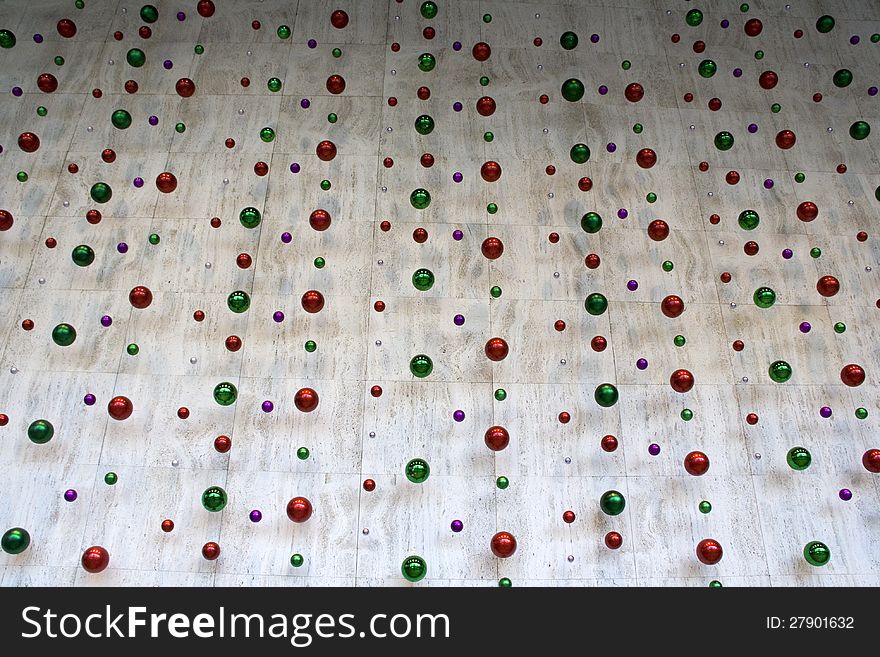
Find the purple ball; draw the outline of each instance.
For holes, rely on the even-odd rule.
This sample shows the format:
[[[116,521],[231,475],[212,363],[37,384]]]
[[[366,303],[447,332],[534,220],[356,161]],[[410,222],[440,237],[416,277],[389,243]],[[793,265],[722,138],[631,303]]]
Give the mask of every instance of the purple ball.
[[[799,325],[799,329],[802,333],[806,334],[806,333],[810,332],[811,328],[812,328],[810,323],[808,322],[803,322]]]
[[[169,70],[173,68],[173,62],[170,60],[164,60],[163,65],[163,67],[167,70]]]
[[[832,409],[831,408],[827,406],[823,406],[820,410],[820,416],[827,419],[827,418],[831,417],[832,413]]]
[[[647,369],[648,365],[648,361],[647,360],[643,358],[639,358],[637,361],[636,365],[639,370],[643,370]]]
[[[638,288],[638,282],[632,279],[627,282],[627,286],[628,290],[632,291],[636,291]]]
[[[144,180],[140,177],[136,177],[135,179],[134,177],[133,183],[136,188],[142,188],[144,184]]]
[[[309,39],[307,43],[308,47],[311,49],[313,49],[317,47],[317,41],[314,39]]]
[[[782,251],[782,257],[785,259],[791,259],[793,256],[793,251],[789,248],[787,248]]]
[[[653,443],[648,447],[648,451],[651,456],[655,456],[659,455],[660,451],[660,447],[657,443]]]
[[[455,101],[452,106],[454,111],[458,112],[462,111],[463,107],[462,103],[459,101]]]
[[[455,183],[459,183],[463,181],[463,176],[461,172],[455,171],[452,177],[452,178]]]
[[[736,67],[733,71],[733,76],[737,78],[741,77],[743,73],[742,69]]]
[[[453,415],[453,419],[457,422],[462,422],[465,418],[465,414],[461,409],[454,411]]]
[[[43,42],[44,38],[41,34],[37,33],[38,34],[35,34],[33,38],[34,42],[39,44]]]
[[[77,499],[78,495],[77,491],[73,489],[69,489],[64,492],[64,497],[65,501],[69,502],[73,502]]]
[[[291,233],[287,232],[283,232],[281,236],[281,241],[286,244],[290,243],[292,241],[292,237]]]
[[[1,155],[3,151],[3,147],[1,144],[0,146],[0,153]]]
[[[20,87],[16,86],[12,88],[12,92],[15,97],[21,97],[23,93],[23,91]]]
[[[868,95],[873,97],[873,96],[877,95],[878,91],[878,87],[874,86],[871,86],[868,90]]]
[[[723,19],[720,24],[720,25],[723,29],[727,29],[729,26],[729,20],[727,19]]]
[[[294,163],[291,163],[290,168],[291,173],[296,174],[300,172],[301,168],[300,164],[296,162],[292,162]]]
[[[458,41],[456,41],[452,44],[453,50],[458,51],[460,51],[462,47],[462,44]]]
[[[765,189],[772,189],[774,185],[774,181],[773,180],[768,178],[764,180],[763,185]]]
[[[84,397],[83,401],[87,406],[91,406],[95,404],[96,403],[96,399],[95,395],[91,393],[87,393]]]
[[[269,400],[265,400],[264,402],[263,400],[261,407],[264,413],[268,413],[272,412],[274,408],[274,404],[270,401]]]
[[[157,116],[153,115],[151,115],[148,120],[148,121],[151,126],[155,126],[158,125],[159,120]]]
[[[454,324],[457,326],[461,326],[465,323],[465,319],[463,315],[459,314],[458,314],[454,316]]]
[[[456,519],[451,522],[450,528],[453,532],[458,533],[463,530],[463,521]]]
[[[853,35],[850,39],[850,44],[853,45],[857,45],[860,41],[860,37],[857,35]]]
[[[628,215],[628,211],[624,208],[620,208],[617,213],[617,216],[621,219],[626,219]]]
[[[601,95],[606,95],[608,92],[608,88],[607,86],[603,84],[604,85],[600,85],[598,89],[598,93]]]
[[[592,34],[590,38],[591,42],[594,43],[594,44],[599,42],[600,38],[598,34]]]
[[[123,242],[120,242],[117,246],[117,250],[120,254],[124,254],[127,253],[129,247],[128,247],[127,243]]]
[[[306,109],[310,108],[310,103],[309,99],[305,98],[301,99],[300,104],[301,108]]]
[[[453,231],[453,239],[457,241],[459,241],[463,239],[463,232],[459,229],[457,229]]]
[[[182,22],[186,19],[186,15],[183,11],[179,11],[176,16],[178,21]]]
[[[251,522],[256,523],[260,522],[262,519],[262,514],[260,510],[254,509],[249,514],[249,518]]]
[[[609,142],[606,146],[606,150],[610,153],[614,153],[615,152],[617,147],[615,143],[613,142]]]
[[[285,316],[283,312],[281,311],[275,311],[273,314],[273,320],[277,323],[279,323],[283,321]]]
[[[107,327],[111,326],[112,322],[112,318],[108,315],[103,315],[100,321],[103,327]]]
[[[755,123],[751,123],[748,127],[748,132],[752,134],[756,133],[758,131],[758,127]]]
[[[851,490],[846,488],[842,488],[838,494],[840,499],[844,501],[850,501],[853,495]]]

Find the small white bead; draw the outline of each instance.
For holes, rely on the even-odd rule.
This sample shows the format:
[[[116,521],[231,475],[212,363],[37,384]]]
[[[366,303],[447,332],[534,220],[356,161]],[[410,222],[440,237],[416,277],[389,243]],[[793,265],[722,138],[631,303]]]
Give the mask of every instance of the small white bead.
[[[553,277],[558,279],[560,276],[560,272],[557,271],[553,273]]]
[[[222,182],[223,182],[224,185],[228,185],[230,181],[229,180],[228,178],[224,178]]]
[[[714,197],[714,192],[711,191],[707,193],[708,198],[709,197]]]
[[[38,282],[41,286],[42,285],[46,283],[46,279],[42,277],[41,276],[38,280]]]
[[[206,262],[205,264],[205,268],[209,270],[212,268],[212,263],[210,262]]]
[[[565,365],[567,364],[567,360],[563,358],[564,359],[560,359],[560,363],[561,365]]]
[[[252,56],[253,52],[250,50],[248,50],[246,54],[247,54],[248,57]]]
[[[760,460],[761,459],[761,455],[760,453],[756,453],[755,452],[754,457],[756,460]]]
[[[238,114],[241,115],[243,115],[245,111],[244,108],[239,108],[238,110]]]
[[[720,246],[724,246],[725,242],[724,240],[719,240],[718,243]]]
[[[108,60],[108,65],[112,66],[115,65],[115,61],[113,59],[109,59],[111,60]]]
[[[693,124],[692,123],[689,127],[689,128],[691,131],[695,130],[695,127],[697,127]]]
[[[377,259],[377,265],[382,266],[384,264],[384,260],[383,259],[379,259],[378,261]]]
[[[742,383],[747,383],[749,382],[749,378],[746,376],[742,377]]]
[[[555,193],[551,192],[547,195],[549,199],[553,199],[555,195],[553,194]]]
[[[734,302],[731,302],[729,305],[731,309],[735,309],[737,306],[738,305]]]
[[[564,459],[564,461],[566,464],[570,464],[571,462],[571,457],[566,456]]]
[[[570,562],[573,562],[575,558],[573,555],[568,555],[567,559],[569,563]]]
[[[368,535],[370,532],[371,531],[367,528],[364,528],[362,531],[362,532],[364,535]]]
[[[370,438],[375,438],[376,435],[374,431],[373,433],[372,431],[368,434]]]
[[[65,208],[69,207],[70,204],[69,201],[65,200],[62,204]]]
[[[383,186],[380,188],[383,193],[387,193],[387,186]]]
[[[390,73],[391,73],[392,76],[395,76],[397,72],[396,69],[391,69]]]
[[[10,369],[10,373],[13,374],[13,375],[18,373],[19,371],[17,367],[16,366],[12,366]]]
[[[872,267],[870,266],[866,266],[865,269],[866,272],[870,272],[872,271]]]
[[[86,131],[87,129],[87,132],[91,133],[93,130],[94,129],[93,126],[87,126]]]
[[[375,343],[376,346],[381,346],[382,344],[381,340],[376,340]]]
[[[543,65],[539,64],[538,64],[536,68],[540,71],[543,70]]]
[[[172,467],[177,467],[180,465],[180,461],[178,459],[174,459],[171,463]]]
[[[190,363],[192,364],[196,364],[198,359],[196,359],[198,358],[193,356],[193,357],[190,358]]]

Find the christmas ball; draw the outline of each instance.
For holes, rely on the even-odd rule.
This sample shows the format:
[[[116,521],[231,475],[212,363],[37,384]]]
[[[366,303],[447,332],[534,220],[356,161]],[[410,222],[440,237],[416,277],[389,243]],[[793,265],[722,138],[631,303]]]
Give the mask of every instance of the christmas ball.
[[[639,167],[646,169],[653,167],[657,161],[656,153],[651,148],[643,148],[637,153],[636,160]]]
[[[331,216],[329,212],[323,209],[316,209],[309,215],[309,223],[312,228],[317,231],[323,231],[328,229],[331,224]]]
[[[494,260],[499,258],[503,254],[504,246],[501,240],[496,237],[488,237],[481,243],[481,252],[486,259]]]
[[[665,221],[658,219],[651,222],[648,227],[648,236],[654,241],[663,241],[668,237],[670,230],[668,225]]]
[[[841,382],[850,387],[856,387],[862,384],[865,380],[865,371],[859,364],[848,364],[843,367],[840,373]]]
[[[262,217],[260,212],[257,208],[249,206],[242,209],[239,216],[240,222],[245,228],[252,229],[257,227],[261,222]]]
[[[40,419],[33,422],[28,426],[27,434],[30,441],[36,444],[44,444],[50,441],[54,435],[54,427],[48,420]]]
[[[159,191],[163,193],[172,193],[177,187],[177,180],[174,174],[169,172],[163,172],[158,175],[156,179],[156,185]]]
[[[760,218],[757,212],[753,210],[743,210],[738,217],[738,225],[744,230],[754,230],[759,224]]]
[[[773,71],[765,71],[760,74],[759,79],[759,84],[763,89],[768,90],[773,89],[778,83],[778,75]]]
[[[801,471],[806,469],[810,466],[812,459],[810,452],[804,447],[797,446],[790,449],[787,453],[786,460],[788,465],[794,470]]]
[[[504,339],[496,337],[487,341],[484,351],[487,357],[492,361],[498,362],[504,359],[509,354],[509,347]]]
[[[600,384],[595,390],[594,395],[595,402],[603,407],[607,408],[613,406],[618,401],[619,395],[618,391],[614,385],[609,383]]]
[[[129,65],[135,68],[139,68],[145,65],[146,57],[144,51],[138,48],[131,48],[126,55],[126,60]]]
[[[692,389],[695,381],[692,373],[686,369],[677,369],[670,375],[670,385],[677,393],[686,393]]]
[[[678,295],[668,295],[661,301],[661,312],[668,318],[677,318],[683,313],[685,308],[683,300]]]
[[[9,529],[5,532],[0,540],[0,548],[8,554],[15,555],[22,553],[27,549],[31,541],[30,534],[23,528],[16,527]]]
[[[504,427],[498,426],[493,426],[486,431],[484,437],[485,443],[488,448],[493,451],[500,451],[506,448],[509,444],[510,439],[508,431]]]
[[[827,275],[820,278],[816,286],[818,293],[824,297],[831,297],[837,294],[840,288],[840,282],[833,276]]]
[[[343,10],[338,9],[332,12],[330,20],[333,27],[337,29],[343,29],[348,25],[349,21],[349,17],[347,13]]]
[[[101,182],[97,182],[90,188],[90,198],[97,203],[105,203],[109,201],[112,196],[112,189],[107,183]]]
[[[184,98],[190,98],[195,92],[195,84],[190,78],[181,78],[176,82],[175,88],[178,95]]]
[[[227,382],[221,382],[216,385],[213,391],[213,397],[216,403],[222,406],[228,406],[234,403],[237,399],[238,391],[234,384]]]
[[[591,293],[585,300],[585,308],[589,314],[596,316],[602,315],[606,310],[608,306],[607,298],[600,293]]]
[[[495,100],[488,96],[483,96],[477,101],[476,106],[477,112],[482,116],[487,117],[492,115],[496,110],[496,104]]]
[[[85,550],[81,558],[82,567],[88,572],[92,574],[96,574],[101,572],[106,569],[109,564],[110,556],[108,551],[103,546],[91,546]]]
[[[756,289],[753,295],[753,301],[758,308],[763,308],[765,309],[771,307],[775,302],[776,298],[776,294],[774,290],[768,287],[761,287]]]
[[[39,90],[45,93],[51,93],[58,89],[58,82],[56,77],[50,73],[43,73],[38,76],[37,82],[37,86]]]
[[[430,205],[431,199],[430,193],[426,190],[422,188],[418,188],[413,191],[410,196],[410,202],[413,207],[420,210],[427,208]]]
[[[32,132],[22,132],[18,138],[18,145],[21,150],[27,153],[32,153],[39,149],[40,144],[40,140],[38,136]]]
[[[747,20],[744,26],[744,30],[747,36],[751,37],[755,37],[759,35],[762,31],[763,27],[762,22],[756,18]]]
[[[139,285],[132,288],[129,294],[129,299],[130,303],[134,308],[141,309],[145,309],[152,303],[153,297],[151,292],[147,287]]]
[[[817,541],[812,541],[804,546],[803,554],[806,561],[812,566],[821,567],[828,563],[831,557],[830,549],[824,543]]]
[[[336,145],[331,140],[323,140],[316,146],[316,154],[319,159],[323,161],[331,161],[336,157],[337,151]]]
[[[314,411],[317,407],[319,403],[319,397],[317,392],[311,388],[302,388],[296,392],[294,399],[295,406],[299,410],[306,413]]]
[[[562,515],[563,520],[566,524],[570,524],[574,522],[576,518],[576,516],[574,512],[570,510],[566,510]]]
[[[863,454],[862,463],[865,469],[873,473],[880,473],[880,449],[873,448],[868,450]]]
[[[428,464],[425,460],[418,458],[409,461],[406,465],[405,470],[405,474],[408,480],[413,483],[423,483],[428,477],[430,473],[430,468]]]
[[[699,451],[692,451],[685,457],[684,464],[685,469],[690,475],[697,476],[701,476],[707,472],[710,464],[707,455]]]
[[[432,360],[427,355],[421,354],[413,357],[410,362],[410,370],[413,375],[419,378],[425,378],[432,372],[433,368]]]
[[[734,144],[734,139],[731,133],[727,131],[720,131],[714,138],[714,143],[717,149],[723,151],[730,150]]]
[[[404,559],[401,566],[401,571],[404,578],[410,582],[417,582],[423,579],[427,572],[427,566],[425,561],[422,557],[415,555],[411,555]]]
[[[427,291],[432,287],[435,281],[435,276],[431,271],[425,268],[420,268],[413,273],[412,280],[413,286],[420,291]]]
[[[851,124],[849,131],[849,136],[855,140],[864,140],[870,135],[870,125],[864,121],[860,120]]]
[[[228,500],[228,496],[226,492],[222,487],[216,486],[211,486],[204,491],[201,497],[201,502],[204,508],[210,512],[218,512],[223,510],[227,504]]]
[[[590,211],[583,215],[581,219],[581,229],[590,234],[596,234],[602,227],[603,221],[600,215],[594,211]]]
[[[133,405],[130,399],[124,396],[114,396],[108,403],[107,409],[109,414],[114,420],[121,421],[130,417],[133,411]]]
[[[67,323],[62,323],[55,326],[52,332],[52,340],[59,346],[65,347],[72,345],[77,336],[77,332],[73,326]]]
[[[85,267],[91,264],[95,258],[94,250],[89,245],[78,245],[73,251],[71,255],[73,262],[80,267]]]
[[[301,300],[301,305],[305,311],[312,314],[317,313],[323,308],[325,303],[324,298],[321,292],[315,290],[311,290],[303,293]]]
[[[561,93],[564,99],[570,102],[577,102],[584,96],[585,90],[584,84],[579,79],[571,78],[564,82],[561,88]]]
[[[491,53],[491,48],[487,43],[483,42],[478,42],[473,46],[472,51],[472,55],[476,60],[481,62],[486,60],[490,57]]]
[[[305,522],[312,516],[313,510],[311,502],[306,497],[293,497],[287,504],[286,511],[288,517],[292,522],[299,523]]]
[[[600,497],[600,508],[605,515],[616,516],[623,512],[626,502],[624,496],[620,492],[613,490],[608,490]]]
[[[238,314],[246,312],[249,308],[250,304],[250,296],[245,292],[241,290],[236,290],[229,294],[227,298],[227,307],[233,312]]]
[[[231,449],[232,443],[231,439],[228,436],[222,435],[215,437],[214,444],[214,449],[219,453],[227,453]]]
[[[202,554],[203,558],[209,561],[213,561],[219,558],[221,550],[219,544],[213,541],[211,541],[204,544],[202,548]]]
[[[213,16],[215,9],[215,3],[211,0],[199,0],[197,7],[197,11],[200,16],[207,18]]]
[[[792,148],[796,142],[796,135],[790,130],[786,129],[777,133],[775,140],[776,145],[781,149],[786,150]]]
[[[605,535],[604,540],[606,547],[613,550],[619,549],[622,545],[623,540],[621,534],[615,531],[611,531]]]
[[[816,204],[810,201],[804,201],[797,206],[796,212],[798,219],[804,222],[810,222],[816,219],[818,215],[818,208]]]
[[[577,143],[572,146],[569,154],[572,161],[577,164],[585,164],[590,158],[591,152],[588,146],[582,143]]]
[[[635,103],[640,101],[644,95],[644,90],[641,84],[634,82],[627,85],[625,89],[625,98],[630,102]]]
[[[435,123],[432,117],[426,114],[416,118],[414,125],[416,132],[421,135],[425,136],[433,132],[435,127]]]
[[[614,436],[610,434],[603,437],[600,443],[602,449],[606,452],[614,452],[618,447],[619,443],[618,439]]]
[[[10,229],[14,223],[14,218],[12,214],[6,210],[0,210],[0,231],[6,231]]]
[[[791,365],[785,361],[781,360],[774,361],[769,367],[768,372],[770,379],[777,383],[783,383],[789,380],[793,373]]]
[[[497,557],[502,558],[507,558],[513,555],[517,548],[517,542],[514,536],[510,533],[506,531],[500,531],[492,537],[490,545],[492,553]]]
[[[817,31],[824,34],[830,32],[833,28],[835,24],[835,20],[832,16],[828,15],[823,15],[817,19],[816,26]]]
[[[708,538],[700,541],[696,547],[696,555],[700,562],[706,565],[713,565],[718,563],[721,559],[723,555],[723,550],[721,545],[716,539]]]
[[[481,167],[480,174],[484,181],[489,182],[495,182],[500,178],[502,173],[501,167],[496,161],[486,161]]]

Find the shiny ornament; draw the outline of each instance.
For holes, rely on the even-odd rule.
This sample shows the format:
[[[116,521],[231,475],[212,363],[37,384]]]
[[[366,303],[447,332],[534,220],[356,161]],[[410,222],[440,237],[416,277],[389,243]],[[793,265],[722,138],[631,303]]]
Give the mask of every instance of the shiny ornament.
[[[326,87],[329,93],[336,95],[341,94],[345,89],[346,83],[343,77],[337,74],[330,75],[326,82]]]
[[[494,99],[488,96],[483,96],[476,102],[476,108],[479,115],[486,117],[491,116],[496,110],[496,103]]]
[[[607,309],[608,305],[607,298],[600,293],[591,293],[585,300],[585,308],[589,314],[596,316],[602,315]]]
[[[331,141],[327,140],[323,140],[316,146],[316,154],[319,159],[323,161],[331,161],[336,157],[337,151],[336,145]]]
[[[840,288],[840,282],[833,276],[827,275],[820,278],[817,284],[816,288],[820,295],[824,297],[831,297],[837,294]]]
[[[760,218],[757,212],[753,210],[743,210],[738,217],[739,226],[744,230],[754,230],[759,224]]]
[[[864,383],[866,375],[864,370],[859,364],[848,364],[843,367],[840,372],[840,380],[846,385],[850,387],[856,387]]]
[[[434,274],[429,270],[425,268],[420,268],[413,273],[412,278],[412,283],[415,288],[421,291],[426,291],[433,287],[435,280]]]
[[[514,554],[517,548],[517,542],[515,538],[510,532],[504,531],[500,531],[493,536],[490,543],[491,552],[497,557],[502,558],[508,558]]]
[[[787,150],[793,147],[796,142],[796,134],[790,130],[786,129],[778,132],[775,138],[775,143],[780,149]]]
[[[670,232],[669,226],[665,221],[658,219],[650,223],[647,230],[649,238],[655,241],[662,241],[666,239]]]
[[[862,464],[865,469],[873,473],[880,473],[880,449],[872,448],[865,452],[862,457]]]
[[[310,501],[306,497],[293,497],[287,504],[286,511],[288,518],[295,523],[302,523],[307,521],[313,515],[313,507]]]
[[[221,551],[221,549],[218,543],[213,541],[211,541],[204,544],[201,551],[204,559],[209,561],[213,561],[219,558]]]
[[[635,103],[640,101],[644,95],[644,89],[641,84],[634,82],[627,85],[624,92],[625,98],[630,102]]]
[[[405,471],[405,475],[410,482],[419,484],[424,482],[429,476],[430,472],[430,468],[427,462],[422,459],[417,458],[411,460],[406,464]]]
[[[216,403],[222,406],[228,406],[234,403],[237,399],[238,392],[236,386],[229,382],[221,382],[215,386],[213,393],[213,397]]]
[[[600,497],[600,508],[605,515],[616,516],[623,512],[626,502],[624,497],[620,492],[613,490],[608,490]]]
[[[729,131],[721,131],[714,136],[714,143],[717,149],[721,151],[726,151],[731,149],[734,144],[734,137]]]
[[[760,308],[766,309],[771,307],[776,302],[776,294],[773,289],[765,286],[756,289],[753,295],[753,302]]]
[[[569,153],[571,161],[577,164],[585,164],[590,158],[591,152],[587,144],[579,143],[572,146]]]
[[[176,82],[175,89],[178,95],[184,98],[190,98],[195,92],[195,84],[190,78],[181,78]]]
[[[798,219],[804,222],[810,222],[816,219],[819,211],[817,205],[810,201],[804,201],[797,206],[796,213]]]
[[[302,412],[308,413],[314,411],[317,407],[319,403],[319,397],[317,392],[311,388],[302,388],[295,393],[294,402],[296,408]]]
[[[670,385],[677,393],[685,393],[691,390],[695,382],[693,374],[688,369],[677,369],[670,375]]]
[[[811,565],[817,567],[823,566],[829,562],[831,557],[830,549],[824,543],[817,541],[812,541],[804,546],[803,554],[806,561]]]
[[[583,215],[581,219],[581,229],[590,234],[597,233],[602,228],[603,222],[602,218],[598,213],[591,211]]]
[[[415,555],[411,555],[404,559],[401,566],[401,571],[404,578],[410,582],[417,582],[421,580],[426,576],[427,570],[427,565],[425,561],[422,557]]]
[[[84,267],[88,266],[93,263],[95,256],[94,250],[89,245],[79,245],[73,249],[71,256],[73,261],[77,266]]]
[[[242,209],[239,215],[240,223],[246,228],[252,229],[257,227],[261,222],[262,217],[260,212],[257,208],[251,207],[247,207]]]
[[[864,140],[870,135],[870,125],[865,121],[860,120],[851,124],[849,131],[850,137],[855,140]]]
[[[698,451],[693,451],[686,455],[684,462],[684,467],[688,474],[695,476],[700,476],[704,474],[708,471],[710,464],[708,456],[702,452]]]
[[[96,574],[101,572],[106,569],[109,564],[110,558],[109,552],[103,546],[91,546],[84,551],[81,558],[81,565],[86,571],[92,574]]]
[[[174,174],[170,172],[163,172],[158,175],[156,179],[156,186],[159,191],[166,194],[174,191],[177,187],[177,180]]]
[[[428,115],[422,115],[417,117],[414,124],[415,129],[418,134],[425,136],[434,131],[435,123],[432,117]]]
[[[204,491],[201,497],[201,502],[204,508],[210,512],[220,512],[225,508],[228,502],[228,496],[225,490],[218,486],[211,486]]]
[[[419,378],[424,378],[431,374],[433,367],[432,360],[427,355],[421,354],[413,357],[410,362],[410,370],[413,375]]]
[[[604,542],[607,548],[613,550],[617,550],[622,546],[623,540],[622,535],[615,531],[611,531],[606,534],[604,538]]]
[[[491,361],[498,362],[505,359],[509,352],[509,347],[504,339],[496,337],[489,340],[487,342],[484,349],[486,355]]]
[[[491,260],[496,260],[503,254],[504,246],[501,240],[496,237],[488,237],[481,243],[481,252],[484,257]]]
[[[708,538],[700,541],[696,547],[696,555],[700,562],[706,565],[713,565],[718,563],[721,559],[723,555],[723,550],[721,545],[716,539]]]
[[[651,148],[643,148],[636,154],[636,161],[639,167],[646,169],[653,167],[657,161],[657,155]]]
[[[684,312],[685,308],[683,300],[678,295],[668,295],[661,301],[661,312],[668,318],[677,318]]]
[[[427,190],[420,188],[413,190],[410,196],[410,202],[413,207],[420,210],[427,208],[430,204],[431,200],[430,194]]]
[[[31,541],[30,535],[28,531],[19,527],[7,529],[0,540],[0,548],[9,555],[16,555],[22,553],[27,549]]]
[[[510,437],[508,432],[504,427],[498,426],[491,427],[485,432],[484,439],[486,446],[491,450],[496,452],[504,449],[509,445]]]
[[[301,300],[301,306],[307,313],[314,314],[320,312],[326,304],[322,293],[316,290],[309,290],[302,295]]]
[[[576,102],[582,99],[585,92],[585,88],[583,82],[575,78],[570,78],[564,82],[561,88],[561,93],[564,99],[570,102]]]
[[[107,410],[111,418],[118,421],[122,421],[130,417],[134,409],[131,400],[124,396],[114,396],[108,403]]]
[[[30,441],[36,444],[44,444],[50,441],[54,435],[55,432],[54,427],[48,420],[40,419],[41,420],[36,420],[30,424],[27,430],[27,435]]]
[[[804,447],[797,446],[790,449],[787,453],[786,460],[789,466],[793,469],[799,471],[805,470],[810,466],[812,459],[810,452]]]
[[[481,166],[480,173],[483,180],[487,182],[494,182],[500,179],[502,172],[501,167],[496,161],[487,161]]]
[[[118,129],[127,129],[132,124],[132,116],[127,110],[121,109],[116,109],[111,115],[111,124]]]
[[[614,405],[618,401],[619,395],[617,388],[613,384],[607,383],[598,385],[594,392],[594,398],[597,404],[603,407],[608,408]]]
[[[134,308],[143,309],[149,307],[153,300],[152,292],[145,286],[139,285],[132,288],[129,293],[129,302]]]
[[[59,346],[66,347],[72,345],[76,339],[77,335],[76,329],[71,325],[67,323],[62,323],[55,326],[52,332],[52,340]]]
[[[773,361],[769,367],[768,372],[770,379],[777,383],[783,383],[787,381],[791,378],[793,372],[790,364],[783,360]]]
[[[472,51],[472,55],[476,60],[481,62],[487,60],[491,55],[491,49],[488,43],[482,42],[478,42],[473,46]]]
[[[32,153],[39,149],[41,143],[39,138],[34,132],[22,132],[18,138],[18,145],[21,150],[27,153]]]

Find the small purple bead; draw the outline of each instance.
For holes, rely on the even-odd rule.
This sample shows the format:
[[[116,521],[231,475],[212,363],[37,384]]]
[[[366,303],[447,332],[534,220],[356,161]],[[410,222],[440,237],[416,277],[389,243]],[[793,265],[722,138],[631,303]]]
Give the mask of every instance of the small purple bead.
[[[186,19],[186,15],[183,11],[179,11],[176,16],[178,21],[182,22]]]
[[[120,254],[124,254],[127,253],[129,247],[128,247],[127,243],[123,242],[120,242],[117,246],[117,250]]]
[[[261,407],[263,411],[263,412],[268,413],[272,412],[274,408],[274,404],[270,401],[269,400],[265,400],[264,402],[263,400]]]
[[[601,95],[606,95],[608,92],[608,87],[605,85],[601,85],[598,89],[598,93]]]
[[[748,132],[752,134],[756,133],[758,130],[758,126],[753,123],[748,126]]]
[[[463,521],[456,519],[451,522],[450,528],[453,532],[458,533],[463,530]]]
[[[723,29],[727,29],[729,26],[729,20],[727,19],[723,19],[720,24],[720,25]]]
[[[799,329],[802,333],[806,334],[806,333],[810,332],[811,328],[812,328],[810,323],[808,322],[803,322],[799,325]]]
[[[23,91],[20,87],[16,86],[12,88],[12,92],[15,97],[21,97],[23,93]]]
[[[462,44],[458,41],[456,41],[452,44],[453,50],[458,51],[460,51],[462,47]]]
[[[290,168],[291,173],[296,174],[300,172],[301,168],[300,164],[296,162],[292,162],[294,163],[291,163]]]
[[[591,35],[590,39],[593,44],[598,43],[600,39],[599,35],[594,33],[594,34]]]
[[[138,177],[134,178],[133,183],[136,188],[142,188],[144,184],[144,182],[142,178],[141,177]]]
[[[462,111],[463,107],[462,103],[459,101],[455,101],[453,104],[453,111],[458,112]]]
[[[853,35],[850,39],[850,44],[853,45],[857,45],[860,41],[860,37],[857,35]]]
[[[463,315],[459,314],[458,314],[454,316],[454,324],[457,326],[461,326],[465,323],[465,319]]]
[[[875,86],[871,86],[868,90],[868,95],[873,97],[877,95],[878,91],[878,87]]]
[[[37,33],[38,34],[35,34],[33,38],[34,42],[39,44],[43,42],[44,38],[41,34]]]
[[[317,47],[317,41],[314,39],[309,39],[307,43],[308,47],[311,49],[313,49]]]
[[[741,77],[743,73],[742,69],[740,68],[735,68],[733,71],[733,76],[737,78]]]
[[[660,447],[657,443],[653,443],[648,447],[648,451],[651,456],[655,456],[659,455],[660,451]]]
[[[643,370],[647,369],[648,365],[648,361],[644,358],[640,358],[639,360],[638,358],[636,365],[639,370]]]
[[[844,501],[850,501],[853,495],[852,491],[846,488],[844,488],[839,491],[839,498]]]
[[[774,181],[773,180],[768,178],[764,180],[763,185],[765,189],[772,189],[774,185]]]
[[[310,108],[310,103],[309,99],[305,98],[303,98],[300,102],[301,108],[306,109]]]
[[[273,314],[273,320],[277,323],[279,323],[283,321],[285,316],[283,312],[281,311],[275,311]]]
[[[170,60],[164,60],[163,65],[163,67],[167,70],[169,70],[173,68],[173,62]]]
[[[83,401],[87,406],[91,406],[95,404],[96,403],[96,399],[95,395],[91,393],[87,393],[84,397]]]
[[[78,495],[77,491],[73,489],[69,489],[64,492],[64,497],[65,501],[69,502],[73,502],[77,499]]]
[[[791,259],[793,256],[793,252],[791,249],[787,248],[782,251],[782,257],[785,259]]]
[[[3,150],[4,150],[2,145],[0,145],[0,154],[2,154]]]
[[[148,121],[151,126],[155,126],[158,124],[159,120],[157,116],[153,115],[149,117]]]
[[[108,315],[103,315],[100,321],[103,327],[108,327],[112,325],[112,318]]]
[[[618,218],[622,219],[626,219],[628,216],[628,211],[624,208],[620,208],[617,213]]]
[[[832,409],[831,408],[827,406],[823,406],[820,410],[820,416],[827,419],[827,418],[831,417],[832,413]]]
[[[453,239],[457,241],[459,241],[463,239],[463,232],[459,229],[457,229],[453,231]]]
[[[617,147],[615,143],[613,142],[609,142],[606,146],[606,150],[610,153],[614,153],[615,152]]]
[[[636,291],[638,288],[638,282],[635,280],[630,280],[627,282],[627,286],[628,290],[632,291]]]
[[[453,415],[453,419],[457,422],[462,422],[465,418],[465,414],[461,409],[454,411]]]
[[[281,241],[286,244],[290,243],[292,241],[292,237],[291,233],[287,232],[283,232],[281,236]]]
[[[457,171],[453,174],[452,178],[455,183],[459,183],[463,181],[463,177],[462,173]]]
[[[260,510],[254,509],[249,514],[249,518],[251,522],[256,523],[260,522],[262,519],[262,514]]]

